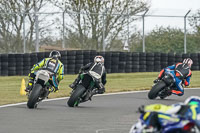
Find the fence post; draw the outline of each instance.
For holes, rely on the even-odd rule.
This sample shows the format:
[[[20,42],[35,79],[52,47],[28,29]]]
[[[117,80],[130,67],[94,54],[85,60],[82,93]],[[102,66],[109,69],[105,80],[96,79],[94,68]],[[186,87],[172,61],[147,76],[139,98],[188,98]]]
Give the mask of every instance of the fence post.
[[[65,9],[63,12],[63,35],[62,48],[65,49]]]
[[[192,10],[189,10],[184,17],[184,53],[187,53],[187,44],[186,40],[187,42],[186,37],[186,31],[187,33],[186,28],[186,20],[187,16],[190,12]]]
[[[34,3],[35,5],[34,9],[35,21],[35,26],[36,30],[35,28],[36,32],[36,38],[35,51],[38,52],[39,52],[39,26],[38,17],[38,13],[37,15],[38,9],[36,3]]]
[[[25,30],[25,16],[26,10],[23,15],[23,53],[26,53],[26,43]]]
[[[127,19],[128,23],[127,30],[128,34],[127,41],[128,48],[128,52],[130,52],[129,38],[129,24],[130,26],[129,19],[129,5],[128,7],[129,3],[129,0],[127,0]]]
[[[145,41],[144,28],[145,30],[144,18],[146,14],[148,11],[147,9],[143,15],[142,14],[143,24],[143,38],[142,36],[143,40],[143,52],[145,52]]]
[[[107,19],[107,10],[108,10],[107,8],[103,14],[103,50],[104,52],[106,47],[105,40],[105,22]],[[104,18],[106,15],[106,19]]]
[[[105,40],[104,42],[105,38],[105,20],[104,16],[105,18],[105,13],[103,13],[103,35],[102,39],[103,43],[102,41],[103,45],[103,51],[105,51]],[[97,50],[98,50],[98,49],[97,48]]]

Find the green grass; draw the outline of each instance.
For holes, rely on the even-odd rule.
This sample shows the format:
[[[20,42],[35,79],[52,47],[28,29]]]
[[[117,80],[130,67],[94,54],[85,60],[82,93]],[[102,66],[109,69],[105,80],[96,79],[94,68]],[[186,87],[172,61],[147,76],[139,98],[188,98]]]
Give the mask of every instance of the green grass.
[[[106,87],[106,93],[113,92],[129,91],[138,90],[143,90],[150,89],[153,83],[153,80],[157,77],[159,73],[157,72],[145,72],[143,73],[129,73],[107,74],[107,83],[105,87]],[[27,97],[25,96],[21,96],[20,93],[21,82],[22,78],[25,78],[27,84],[28,78],[24,76],[3,76],[1,77],[0,78],[0,105],[8,104],[13,103],[23,102],[27,101]],[[68,86],[69,84],[73,82],[76,77],[76,75],[65,75],[63,81],[61,81],[60,85],[59,89],[60,88],[59,92],[50,94],[49,98],[62,97],[68,96],[71,91],[71,90]],[[193,74],[191,79],[191,83],[190,87],[200,87],[200,71],[193,71]]]

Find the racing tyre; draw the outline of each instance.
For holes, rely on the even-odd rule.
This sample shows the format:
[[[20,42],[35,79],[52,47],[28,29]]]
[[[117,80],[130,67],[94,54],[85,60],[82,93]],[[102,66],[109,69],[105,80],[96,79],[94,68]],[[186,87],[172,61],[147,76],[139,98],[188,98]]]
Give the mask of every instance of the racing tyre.
[[[38,107],[37,106],[37,104],[42,88],[43,87],[39,84],[36,84],[33,88],[31,92],[27,103],[27,107],[31,109],[34,108]]]
[[[149,90],[148,97],[150,99],[155,99],[158,95],[159,92],[166,86],[165,82],[161,81],[158,82],[158,83],[154,85],[150,91]]]
[[[78,105],[80,102],[80,98],[83,94],[85,90],[85,87],[81,85],[78,85],[75,89],[71,96],[70,97],[67,103],[69,107],[73,107],[78,106]]]

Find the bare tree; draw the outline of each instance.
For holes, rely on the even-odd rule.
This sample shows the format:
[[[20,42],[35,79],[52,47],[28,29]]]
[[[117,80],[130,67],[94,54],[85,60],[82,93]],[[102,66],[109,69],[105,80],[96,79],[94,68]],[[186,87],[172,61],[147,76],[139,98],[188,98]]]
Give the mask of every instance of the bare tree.
[[[9,52],[22,52],[23,50],[23,35],[22,33],[24,18],[26,22],[29,22],[28,29],[26,34],[26,38],[28,46],[28,50],[33,48],[32,44],[33,40],[34,26],[35,23],[34,10],[37,6],[38,11],[43,7],[46,2],[44,1],[46,0],[1,0],[0,3],[0,37],[1,39],[0,46],[1,44],[0,51]]]
[[[193,16],[189,18],[190,26],[192,26],[195,32],[199,34],[200,34],[200,10],[199,10],[194,14],[193,15]]]
[[[116,38],[118,41],[118,35],[124,30],[124,26],[125,26],[130,22],[134,21],[135,19],[134,15],[138,13],[142,12],[148,9],[149,7],[149,3],[145,1],[141,0],[66,0],[60,4],[59,0],[55,1],[51,1],[53,2],[59,7],[65,10],[73,21],[73,25],[72,23],[68,29],[69,30],[74,31],[78,31],[79,35],[79,42],[82,46],[83,48],[89,45],[85,42],[89,39],[93,40],[91,41],[98,51],[103,49],[103,44],[106,44],[106,47],[108,50],[114,41],[116,44]],[[129,21],[126,20],[129,19]]]

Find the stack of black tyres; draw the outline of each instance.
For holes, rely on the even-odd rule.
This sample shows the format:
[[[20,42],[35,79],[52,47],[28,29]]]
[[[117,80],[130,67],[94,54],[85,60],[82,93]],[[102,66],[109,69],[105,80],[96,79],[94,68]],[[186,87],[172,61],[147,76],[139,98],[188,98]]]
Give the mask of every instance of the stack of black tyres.
[[[67,74],[75,74],[75,63],[76,55],[76,51],[68,51],[67,54]]]
[[[12,76],[16,75],[16,63],[15,54],[8,54],[8,76]]]
[[[126,59],[125,63],[126,61],[125,72],[128,73],[132,72],[132,53],[131,52],[127,52],[126,55]]]
[[[182,56],[182,54],[176,53],[175,56],[175,63],[179,63],[183,61]]]
[[[119,67],[119,54],[121,53],[117,52],[114,52],[113,50],[111,58],[111,73],[118,73]]]
[[[168,65],[168,54],[164,53],[161,53],[161,67],[162,69],[167,67]]]
[[[161,53],[157,52],[155,53],[154,54],[154,70],[155,72],[159,72],[161,69]]]
[[[118,73],[125,73],[126,62],[126,58],[127,54],[126,52],[120,52],[119,55],[119,60]]]
[[[198,53],[194,53],[190,54],[190,57],[193,61],[192,70],[199,70],[199,64]]]
[[[23,54],[17,54],[15,55],[16,59],[16,75],[23,75]]]
[[[64,74],[67,74],[67,63],[68,65],[67,58],[68,60],[67,55],[67,51],[61,51],[60,54],[61,52],[61,57],[60,61],[63,63],[64,67]]]
[[[31,63],[30,53],[27,53],[23,54],[23,75],[27,75],[26,76],[30,73],[30,69],[32,68]]]
[[[186,54],[182,54],[182,58],[183,60],[187,58],[190,58],[190,54],[188,53]]]
[[[83,51],[83,64],[85,65],[89,63],[90,61],[90,51]]]
[[[90,62],[94,62],[94,60],[95,56],[100,55],[104,57],[105,55],[103,51],[102,54],[99,53],[94,50],[91,50],[90,53]]]
[[[36,64],[39,62],[38,58],[36,53],[31,53],[30,56],[30,60],[31,60],[30,64],[31,68]]]
[[[38,62],[42,61],[45,57],[45,53],[43,52],[38,52],[37,54]]]
[[[105,54],[104,59],[105,59],[104,63],[106,70],[107,73],[111,73],[111,62],[112,64],[111,60],[112,54],[111,52],[105,52]]]
[[[140,54],[139,52],[139,72],[146,72],[147,65],[146,64],[146,53],[141,52]]]
[[[45,58],[49,58],[50,52],[44,52],[44,56]]]
[[[139,62],[140,58],[139,60],[139,53],[135,52],[133,53],[132,54],[132,72],[139,72],[139,66],[140,68]]]
[[[122,52],[116,52],[118,51],[110,52],[97,52],[94,50],[88,51],[79,50],[75,51],[61,51],[61,61],[64,65],[64,74],[77,74],[82,66],[88,64],[89,62],[93,62],[95,56],[100,55],[104,57],[105,61],[105,66],[107,73],[117,73],[142,72],[146,72],[160,71],[161,69],[179,62],[181,62],[186,58],[191,58],[193,61],[192,70],[199,70],[200,66],[200,53],[185,54],[175,53],[177,54],[171,53],[154,53]],[[39,62],[45,58],[48,58],[50,52],[41,52],[37,53],[14,54],[0,54],[0,75],[5,76],[10,75],[8,76],[19,75],[28,75],[33,65]]]
[[[175,64],[175,54],[173,53],[168,53],[168,66],[172,66],[171,65]]]
[[[1,75],[4,76],[8,76],[8,54],[2,54],[1,57]]]
[[[147,66],[146,71],[149,72],[153,72],[154,70],[154,53],[146,53],[146,64]]]
[[[75,72],[76,74],[79,73],[80,68],[83,66],[83,60],[84,56],[83,55],[83,51],[81,50],[77,51],[76,52],[76,57],[75,61],[76,59],[75,64]]]
[[[198,53],[198,57],[199,63],[199,71],[200,69],[200,53]]]

